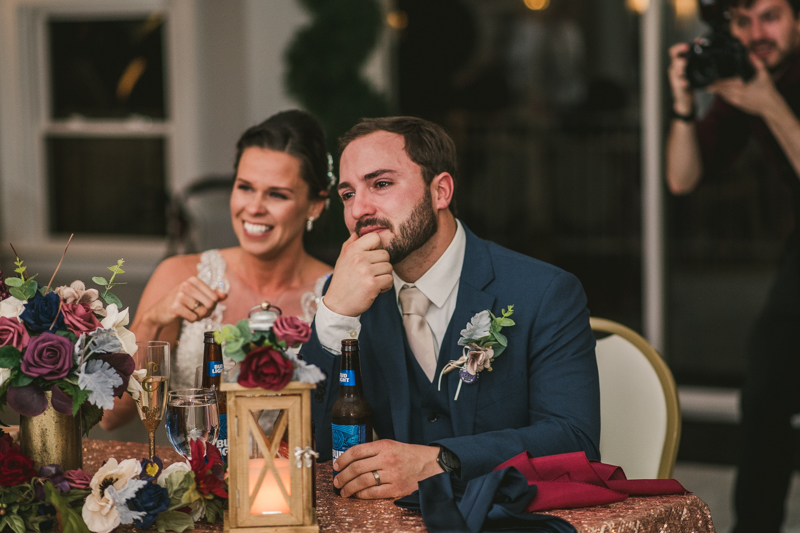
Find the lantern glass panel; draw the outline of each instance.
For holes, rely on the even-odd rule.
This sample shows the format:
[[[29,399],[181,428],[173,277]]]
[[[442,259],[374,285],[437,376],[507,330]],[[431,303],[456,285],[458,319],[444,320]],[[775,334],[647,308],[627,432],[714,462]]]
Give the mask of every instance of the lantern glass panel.
[[[269,515],[290,514],[291,478],[290,461],[288,457],[288,427],[289,409],[261,410],[250,410],[250,447],[248,489],[251,505],[248,514],[255,515]]]

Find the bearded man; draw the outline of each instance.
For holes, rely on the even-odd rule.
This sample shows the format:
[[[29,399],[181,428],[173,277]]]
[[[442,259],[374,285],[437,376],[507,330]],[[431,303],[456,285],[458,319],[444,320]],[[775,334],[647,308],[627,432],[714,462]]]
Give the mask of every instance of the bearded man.
[[[331,409],[338,392],[341,340],[359,338],[364,393],[372,408],[374,428],[380,440],[355,446],[334,459],[335,485],[344,497],[375,498],[399,497],[415,491],[419,481],[448,469],[465,481],[487,473],[502,462],[526,450],[537,456],[580,451],[597,460],[600,430],[598,373],[584,290],[575,277],[555,267],[521,255],[474,236],[454,215],[456,152],[453,142],[440,126],[417,118],[395,117],[363,120],[342,137],[339,192],[350,237],[344,244],[326,292],[317,311],[311,340],[300,350],[306,360],[326,370],[330,382],[317,390],[313,404],[317,448],[324,460],[331,457]],[[512,304],[514,324],[502,328],[508,347],[472,383],[462,382],[459,371],[442,374],[446,364],[461,357],[460,334],[476,315],[490,311],[497,317]],[[489,357],[483,357],[476,369],[486,366]]]
[[[695,123],[694,98],[685,75],[687,44],[677,44],[670,49],[671,63],[669,74],[674,102],[672,124],[667,146],[667,182],[673,194],[689,193],[703,182],[719,178],[743,150],[750,138],[755,140],[778,178],[787,183],[792,192],[795,227],[800,223],[800,76],[800,0],[729,0],[730,32],[747,48],[756,75],[748,83],[738,78],[721,80],[707,88],[716,95],[707,116]],[[747,352],[748,362],[741,402],[742,446],[735,495],[737,518],[736,532],[778,532],[783,521],[785,500],[793,464],[794,444],[790,420],[793,414],[800,412],[800,389],[797,382],[800,370],[800,234],[796,229],[789,239],[766,305],[755,322]]]

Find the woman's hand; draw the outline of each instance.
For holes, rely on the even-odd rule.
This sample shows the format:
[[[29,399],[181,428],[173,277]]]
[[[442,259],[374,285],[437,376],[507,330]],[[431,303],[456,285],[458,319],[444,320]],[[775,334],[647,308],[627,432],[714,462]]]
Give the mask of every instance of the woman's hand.
[[[167,293],[145,312],[144,321],[161,328],[182,320],[193,322],[210,316],[219,301],[224,300],[228,295],[212,289],[194,275],[179,284]]]

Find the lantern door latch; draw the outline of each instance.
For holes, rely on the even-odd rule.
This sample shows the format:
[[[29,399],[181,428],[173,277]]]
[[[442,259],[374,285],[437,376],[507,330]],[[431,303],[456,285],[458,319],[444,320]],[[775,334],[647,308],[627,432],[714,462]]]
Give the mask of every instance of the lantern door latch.
[[[300,447],[296,447],[294,454],[296,460],[295,464],[297,468],[301,468],[304,466],[307,468],[311,468],[313,465],[313,461],[319,457],[319,454],[315,451],[309,446],[304,449]]]

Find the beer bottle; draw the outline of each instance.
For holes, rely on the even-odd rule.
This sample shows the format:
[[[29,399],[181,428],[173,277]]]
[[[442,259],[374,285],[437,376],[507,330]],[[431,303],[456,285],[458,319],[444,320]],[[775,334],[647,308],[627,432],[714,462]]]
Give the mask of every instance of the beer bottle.
[[[339,393],[332,409],[332,425],[333,457],[334,461],[348,449],[356,445],[372,441],[373,430],[372,426],[371,409],[364,396],[361,378],[358,339],[344,339],[342,343],[342,349],[339,379]],[[339,489],[334,487],[335,492],[339,494]],[[334,470],[332,475],[336,476],[338,472]]]
[[[203,376],[202,387],[215,389],[218,403],[219,425],[219,435],[215,445],[218,447],[223,460],[227,462],[228,445],[227,428],[227,416],[226,393],[220,391],[221,380],[223,369],[223,364],[221,346],[214,341],[214,331],[207,331],[204,335],[204,345]]]

